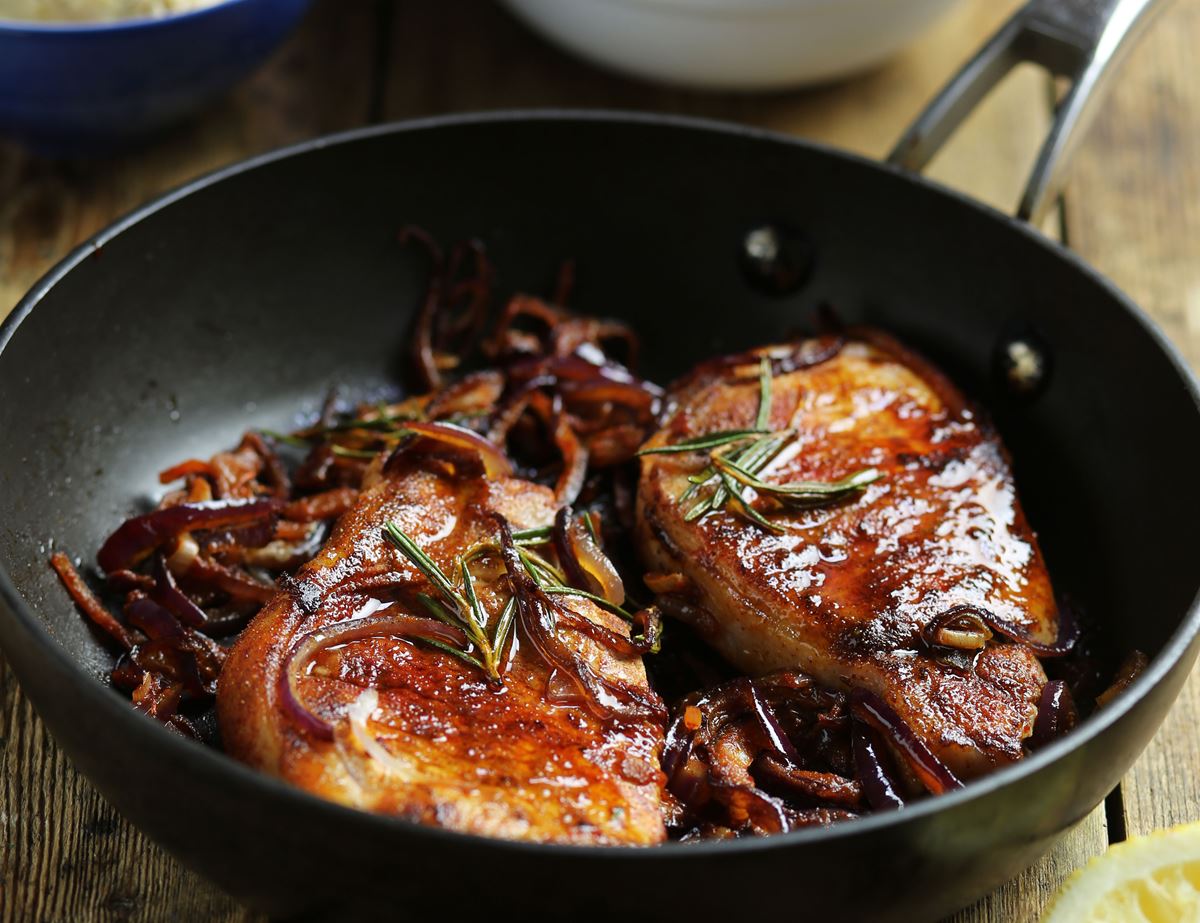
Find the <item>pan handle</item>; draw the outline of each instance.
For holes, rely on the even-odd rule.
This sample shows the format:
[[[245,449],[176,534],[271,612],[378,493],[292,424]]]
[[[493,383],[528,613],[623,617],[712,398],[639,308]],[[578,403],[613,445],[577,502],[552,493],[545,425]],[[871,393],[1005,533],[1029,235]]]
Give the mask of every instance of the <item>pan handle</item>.
[[[1018,218],[1039,224],[1061,189],[1065,164],[1094,112],[1094,105],[1121,60],[1152,19],[1171,0],[1029,0],[956,75],[909,128],[888,158],[890,163],[916,171],[922,169],[982,99],[1020,62],[1038,63],[1055,75],[1070,79],[1070,88],[1058,104],[1049,135],[1042,147],[1018,209]]]

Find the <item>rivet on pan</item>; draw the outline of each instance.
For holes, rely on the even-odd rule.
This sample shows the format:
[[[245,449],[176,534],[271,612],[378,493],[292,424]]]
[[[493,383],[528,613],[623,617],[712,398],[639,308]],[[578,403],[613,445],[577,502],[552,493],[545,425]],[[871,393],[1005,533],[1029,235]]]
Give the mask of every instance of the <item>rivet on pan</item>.
[[[1047,342],[1032,329],[1024,328],[1000,339],[994,354],[994,365],[998,376],[1009,393],[1022,398],[1032,398],[1044,391],[1048,383],[1052,369],[1052,356]]]
[[[795,229],[782,224],[768,223],[753,227],[743,236],[740,257],[742,270],[748,282],[759,291],[774,296],[791,294],[801,287],[811,273],[814,261],[814,249],[807,237]]]

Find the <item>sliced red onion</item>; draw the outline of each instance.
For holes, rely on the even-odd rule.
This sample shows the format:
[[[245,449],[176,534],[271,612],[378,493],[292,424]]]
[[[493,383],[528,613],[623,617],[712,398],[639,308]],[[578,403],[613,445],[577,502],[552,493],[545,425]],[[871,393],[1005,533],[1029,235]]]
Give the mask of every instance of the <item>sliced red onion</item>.
[[[708,782],[716,799],[725,806],[732,820],[739,823],[748,823],[759,834],[776,834],[786,832],[792,828],[788,811],[780,800],[748,785],[741,785],[718,782],[710,778]]]
[[[680,710],[679,714],[669,727],[666,736],[661,761],[662,768],[669,782],[674,779],[678,772],[687,762],[692,752],[698,728],[690,730],[686,725],[685,720],[686,708]]]
[[[443,422],[432,423],[424,422],[414,422],[404,424],[404,431],[427,440],[475,455],[479,458],[489,479],[511,476],[513,472],[511,463],[496,445],[472,431],[454,424]],[[420,440],[403,443],[396,450],[388,464],[401,455],[418,450]]]
[[[1038,713],[1028,743],[1031,749],[1041,748],[1064,734],[1075,726],[1078,720],[1078,714],[1072,696],[1065,682],[1058,680],[1050,680],[1045,685],[1039,698]]]
[[[899,793],[897,785],[884,765],[884,748],[875,729],[861,722],[855,722],[852,731],[852,750],[857,776],[867,800],[874,810],[888,810],[904,807],[905,801]]]
[[[915,774],[930,792],[938,794],[961,787],[962,783],[912,730],[895,711],[876,694],[857,688],[850,695],[853,714],[885,737],[905,759]]]
[[[553,533],[554,548],[569,584],[602,597],[615,605],[623,605],[626,595],[623,583],[614,566],[592,539],[588,531],[575,517],[569,506],[564,506],[557,512]]]
[[[1071,608],[1063,606],[1059,608],[1059,628],[1056,640],[1049,644],[1033,639],[1024,628],[1008,623],[986,608],[971,604],[961,604],[952,607],[936,617],[938,620],[967,615],[971,615],[978,618],[994,631],[1012,641],[1028,647],[1040,657],[1062,657],[1069,653],[1074,647],[1080,635],[1080,627]]]
[[[209,621],[207,614],[189,597],[180,590],[169,568],[163,555],[156,556],[153,568],[154,584],[148,592],[149,597],[184,623],[194,628],[204,627]]]
[[[196,459],[189,459],[160,472],[158,476],[161,484],[167,484],[191,475],[212,475],[212,465],[207,461]]]
[[[1110,701],[1126,689],[1145,669],[1149,663],[1147,656],[1141,651],[1135,649],[1126,654],[1119,667],[1111,685],[1096,697],[1095,702],[1097,708],[1105,707]]]
[[[129,568],[168,541],[188,531],[224,529],[248,525],[274,516],[283,505],[277,498],[265,499],[231,499],[192,503],[181,503],[129,519],[108,537],[97,554],[97,561],[106,572]]]
[[[152,640],[170,640],[179,641],[186,637],[184,629],[172,613],[141,591],[133,591],[126,602],[124,609],[126,617],[130,623],[141,630]]]
[[[760,692],[752,679],[749,683],[749,699],[752,710],[774,753],[785,760],[794,763],[799,763],[799,755],[782,726],[771,704]]]
[[[580,624],[583,620],[557,606],[529,575],[519,556],[510,526],[504,517],[496,515],[500,531],[501,549],[509,584],[517,606],[518,621],[524,635],[551,671],[558,670],[576,684],[588,709],[603,721],[616,717],[666,720],[665,708],[658,697],[650,690],[607,678],[597,673],[580,652],[569,647],[557,633],[559,621],[599,638],[603,628],[588,621],[593,631]],[[620,638],[627,645],[629,639]]]
[[[127,651],[133,647],[134,640],[127,628],[112,614],[94,594],[65,554],[57,552],[50,557],[50,563],[77,607],[99,628],[115,640]]]
[[[921,631],[921,636],[926,645],[932,648],[938,647],[958,651],[977,651],[982,649],[992,637],[992,633],[985,621],[973,611],[968,611],[956,606],[935,616],[927,622]]]
[[[276,586],[261,582],[244,573],[207,558],[197,557],[183,575],[186,584],[197,584],[216,589],[239,601],[261,605],[268,604],[278,591]]]
[[[562,457],[563,467],[555,485],[555,502],[560,505],[569,505],[575,502],[583,487],[587,473],[589,453],[578,437],[561,407],[561,401],[556,397],[554,403],[555,414],[553,432],[554,441]]]
[[[215,685],[205,681],[196,652],[181,644],[180,639],[160,639],[135,646],[130,655],[133,662],[147,673],[164,677],[178,686],[191,698],[202,699],[215,693]]]
[[[438,388],[442,384],[434,350],[434,326],[438,309],[442,299],[444,257],[440,247],[427,232],[417,226],[406,226],[399,231],[397,238],[401,245],[406,245],[413,239],[426,250],[431,263],[425,296],[416,316],[410,338],[411,357],[418,376],[418,382],[426,391]]]
[[[328,648],[358,640],[380,637],[431,639],[459,648],[465,647],[467,639],[461,630],[430,618],[418,617],[398,613],[390,615],[354,617],[305,634],[294,643],[278,676],[277,693],[284,710],[301,729],[321,740],[332,740],[333,726],[307,708],[301,701],[297,687],[299,680],[315,656]],[[377,605],[370,612],[379,611]]]
[[[793,763],[768,753],[764,753],[756,759],[751,769],[752,774],[761,785],[773,792],[799,799],[801,804],[834,805],[853,809],[862,808],[864,800],[864,788],[860,782],[829,772],[820,772],[802,769]]]

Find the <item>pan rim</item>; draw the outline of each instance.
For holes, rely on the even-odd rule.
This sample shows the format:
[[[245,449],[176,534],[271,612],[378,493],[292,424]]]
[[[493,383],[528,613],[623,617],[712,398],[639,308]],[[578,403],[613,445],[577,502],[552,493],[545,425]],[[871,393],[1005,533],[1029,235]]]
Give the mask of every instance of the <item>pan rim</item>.
[[[130,722],[129,731],[181,760],[197,760],[197,770],[214,777],[229,774],[262,794],[349,823],[367,824],[388,835],[433,837],[483,848],[583,857],[673,861],[684,852],[700,856],[734,854],[868,836],[974,802],[1035,775],[1108,730],[1145,698],[1185,656],[1200,631],[1200,585],[1180,623],[1144,672],[1109,706],[1045,749],[952,792],[927,799],[899,811],[877,813],[828,827],[812,827],[766,837],[688,844],[666,843],[656,847],[566,845],[505,840],[431,827],[326,800],[236,761],[222,751],[174,735],[128,705],[87,672],[48,633],[0,563],[0,597],[7,612],[72,681],[81,694],[97,695],[115,721]],[[285,146],[203,173],[132,210],[73,249],[39,279],[0,325],[0,362],[16,330],[55,285],[109,241],[172,204],[220,182],[281,161],[323,149],[393,135],[503,123],[583,123],[688,131],[802,149],[886,174],[1000,222],[1069,265],[1118,301],[1164,353],[1200,414],[1200,383],[1172,342],[1144,310],[1081,257],[1016,218],[924,176],[829,145],[768,130],[708,118],[623,111],[622,110],[512,109],[438,116],[366,126]]]

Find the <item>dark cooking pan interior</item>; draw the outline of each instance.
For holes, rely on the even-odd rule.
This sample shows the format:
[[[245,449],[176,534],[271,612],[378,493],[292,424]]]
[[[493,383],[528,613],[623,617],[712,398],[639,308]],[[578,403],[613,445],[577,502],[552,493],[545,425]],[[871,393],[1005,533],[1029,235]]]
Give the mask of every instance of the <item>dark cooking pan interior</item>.
[[[640,119],[541,116],[454,120],[362,135],[240,169],[149,210],[40,285],[8,324],[0,365],[0,558],[9,609],[29,609],[58,650],[14,614],[0,620],[1,639],[29,694],[73,759],[122,810],[188,862],[243,897],[279,911],[396,899],[430,913],[456,899],[456,869],[479,863],[511,877],[511,889],[496,900],[526,910],[716,913],[722,909],[808,906],[853,917],[917,919],[957,907],[1018,871],[1109,790],[1160,722],[1194,655],[1194,523],[1200,520],[1200,486],[1178,473],[1200,456],[1200,416],[1191,379],[1160,336],[1107,283],[1015,223],[909,177],[839,154],[750,132]],[[157,490],[155,473],[170,463],[232,443],[248,427],[286,428],[336,383],[355,396],[394,386],[403,370],[403,333],[424,284],[424,262],[396,245],[396,229],[418,223],[442,240],[479,235],[495,260],[500,291],[547,291],[562,257],[578,258],[577,309],[630,320],[643,338],[643,372],[663,381],[719,351],[775,340],[811,325],[816,305],[831,303],[845,320],[881,325],[927,352],[991,411],[1014,457],[1019,486],[1060,588],[1079,598],[1119,651],[1135,646],[1160,657],[1126,703],[1021,768],[905,814],[760,842],[628,852],[506,846],[408,826],[319,803],[168,735],[101,687],[111,657],[69,603],[45,563],[52,546],[89,561],[107,532]],[[806,234],[815,255],[811,279],[783,298],[749,288],[737,261],[742,233],[765,220],[785,220]],[[1033,401],[1012,397],[992,371],[995,349],[1014,333],[1037,336],[1053,358],[1049,387]]]

